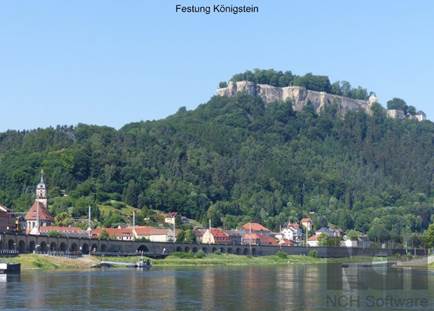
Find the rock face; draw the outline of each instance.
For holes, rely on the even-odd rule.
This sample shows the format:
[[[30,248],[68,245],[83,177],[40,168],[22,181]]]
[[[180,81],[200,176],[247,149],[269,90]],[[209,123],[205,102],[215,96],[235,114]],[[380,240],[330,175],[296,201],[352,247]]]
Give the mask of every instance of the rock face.
[[[363,111],[370,114],[372,106],[377,102],[377,98],[372,96],[367,100],[359,100],[337,95],[321,92],[309,90],[304,87],[297,86],[277,87],[265,84],[259,84],[248,81],[242,81],[234,82],[230,81],[227,87],[218,89],[216,95],[223,96],[234,96],[238,93],[245,93],[254,96],[260,96],[266,104],[273,102],[290,100],[293,104],[294,111],[302,111],[304,106],[306,106],[309,102],[313,105],[316,112],[320,113],[326,106],[334,104],[337,106],[340,115],[344,115],[349,111]],[[392,118],[407,118],[399,112],[393,111],[388,111],[387,115]],[[411,118],[420,121],[425,120],[422,115],[418,114]]]
[[[294,111],[301,111],[305,105],[310,102],[314,107],[315,111],[318,113],[328,105],[334,104],[338,107],[339,113],[344,114],[349,111],[357,110],[364,111],[369,113],[373,104],[377,102],[377,100],[374,95],[368,100],[358,100],[322,92],[307,90],[306,88],[298,86],[276,87],[264,84],[258,84],[248,81],[244,81],[232,82],[231,80],[226,88],[217,89],[217,95],[224,96],[234,96],[238,93],[245,93],[254,96],[259,96],[267,103],[290,100],[293,103]]]

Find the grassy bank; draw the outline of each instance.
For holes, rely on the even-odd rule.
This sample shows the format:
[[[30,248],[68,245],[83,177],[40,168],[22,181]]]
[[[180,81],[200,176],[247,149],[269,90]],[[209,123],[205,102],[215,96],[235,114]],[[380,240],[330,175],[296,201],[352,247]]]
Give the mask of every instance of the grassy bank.
[[[365,262],[372,262],[376,258],[370,257],[354,257],[338,258],[334,259],[330,258],[320,258],[294,255],[288,256],[282,253],[271,256],[263,256],[259,257],[232,255],[233,254],[209,254],[175,253],[163,259],[151,259],[153,266],[169,267],[192,266],[215,266],[219,265],[234,266],[263,265],[313,264]],[[66,270],[84,270],[92,268],[92,266],[98,263],[102,260],[125,262],[136,262],[140,260],[140,256],[122,257],[103,257],[85,256],[77,259],[73,259],[32,254],[25,254],[17,257],[9,258],[0,258],[0,261],[14,263],[21,263],[23,270],[32,270],[37,269],[45,271],[50,271],[57,270],[61,271]]]
[[[21,263],[21,270],[33,270],[37,269],[45,271],[58,270],[82,270],[91,268],[92,265],[98,262],[96,258],[88,257],[84,257],[76,259],[73,259],[61,257],[55,257],[33,254],[24,254],[16,257],[12,257],[4,258],[0,257],[0,262],[17,263]]]
[[[255,257],[249,256],[244,256],[228,254],[217,254],[201,255],[189,253],[175,253],[163,259],[151,259],[153,266],[164,266],[168,267],[173,266],[206,266],[219,265],[236,266],[259,265],[277,265],[300,264],[312,264],[366,262],[371,262],[376,258],[372,257],[366,257],[326,258],[319,258],[307,256],[293,255],[288,256],[282,253],[276,255]],[[141,257],[100,257],[99,260],[130,262],[137,262]]]

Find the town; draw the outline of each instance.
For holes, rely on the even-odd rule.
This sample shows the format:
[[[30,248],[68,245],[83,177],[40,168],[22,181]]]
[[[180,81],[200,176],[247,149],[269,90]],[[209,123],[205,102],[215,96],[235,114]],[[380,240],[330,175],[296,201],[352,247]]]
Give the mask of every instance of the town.
[[[176,229],[191,220],[175,212],[163,213],[162,223],[157,226],[136,225],[134,216],[132,224],[120,225],[114,228],[92,227],[90,207],[87,230],[74,226],[63,226],[56,224],[54,218],[48,211],[47,187],[44,181],[43,172],[41,172],[40,181],[36,187],[34,203],[24,216],[17,216],[6,207],[0,205],[0,232],[13,232],[39,236],[85,238],[104,240],[135,241],[160,242],[167,243],[184,242],[202,244],[234,245],[290,247],[295,246],[317,247],[324,246],[370,248],[370,242],[366,235],[353,231],[345,232],[336,226],[332,226],[316,228],[311,218],[307,216],[296,222],[289,221],[281,226],[278,231],[273,231],[259,223],[249,222],[236,229],[228,229],[212,227],[210,220],[208,228],[197,226],[191,230],[190,237],[183,231]],[[8,250],[17,250],[21,252],[39,252],[58,251],[58,249],[51,249],[47,246],[42,247],[31,243],[26,249],[20,248],[13,244],[5,246],[2,242],[1,247]]]

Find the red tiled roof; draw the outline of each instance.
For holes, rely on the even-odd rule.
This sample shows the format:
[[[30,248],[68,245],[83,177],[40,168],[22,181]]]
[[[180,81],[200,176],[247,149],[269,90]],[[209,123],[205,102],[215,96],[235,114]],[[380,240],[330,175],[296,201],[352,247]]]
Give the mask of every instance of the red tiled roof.
[[[258,223],[247,223],[242,226],[243,231],[244,230],[249,231],[265,231],[269,232],[270,230],[262,225]]]
[[[214,239],[223,240],[229,239],[230,238],[228,234],[223,231],[222,229],[216,228],[210,228],[209,230],[212,235],[213,235]]]
[[[91,233],[93,237],[94,236],[99,237],[104,230],[108,233],[109,236],[114,237],[120,237],[131,236],[132,234],[132,230],[129,228],[95,228],[97,229],[93,229]]]
[[[247,233],[243,235],[243,239],[246,240],[255,240],[259,241],[260,244],[265,245],[276,245],[278,244],[278,240],[272,237],[266,235],[254,233]]]
[[[41,226],[39,229],[40,233],[47,233],[51,231],[53,231],[65,233],[84,233],[85,231],[80,228],[76,227],[55,226]]]
[[[168,229],[166,228],[160,228],[149,226],[135,226],[135,231],[138,236],[142,236],[159,235],[165,235],[168,233]],[[132,227],[130,227],[128,228],[132,230]]]
[[[28,220],[37,220],[37,216],[38,204],[39,206],[39,220],[42,221],[47,221],[52,222],[54,219],[49,213],[43,204],[39,202],[35,201],[27,213],[26,212],[25,219]]]

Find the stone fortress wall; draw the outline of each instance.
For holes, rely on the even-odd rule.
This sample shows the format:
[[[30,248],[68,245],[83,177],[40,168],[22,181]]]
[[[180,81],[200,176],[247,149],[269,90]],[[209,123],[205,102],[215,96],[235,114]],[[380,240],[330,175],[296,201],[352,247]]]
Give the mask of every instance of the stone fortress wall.
[[[260,96],[265,103],[290,100],[293,104],[294,111],[302,111],[304,106],[309,102],[313,105],[316,112],[320,113],[326,106],[334,104],[337,106],[340,115],[344,115],[349,111],[363,111],[370,114],[372,106],[379,101],[376,96],[370,96],[368,100],[360,100],[327,93],[309,90],[304,87],[299,86],[277,87],[265,84],[259,84],[249,81],[238,81],[236,82],[230,81],[227,87],[218,89],[216,95],[223,96],[234,96],[239,93],[245,93],[252,96]],[[388,117],[392,118],[403,119],[407,118],[422,121],[426,119],[425,113],[418,113],[414,116],[405,116],[403,112],[399,110],[387,110]]]

